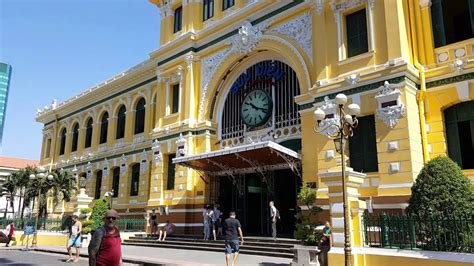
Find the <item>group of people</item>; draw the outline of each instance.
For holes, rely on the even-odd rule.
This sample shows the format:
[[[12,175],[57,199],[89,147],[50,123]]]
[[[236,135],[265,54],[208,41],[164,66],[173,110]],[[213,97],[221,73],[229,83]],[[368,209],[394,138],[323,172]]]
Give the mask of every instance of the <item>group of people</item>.
[[[151,236],[154,237],[158,236],[158,241],[165,241],[167,235],[171,235],[174,231],[174,224],[170,223],[170,221],[166,219],[166,223],[162,224],[159,224],[158,221],[157,215],[155,211],[155,209],[153,209],[149,216],[149,224],[151,228]],[[159,235],[157,234],[158,230],[159,228]]]
[[[222,214],[219,208],[219,204],[215,203],[212,207],[212,205],[206,205],[204,210],[203,213],[204,235],[204,240],[209,240],[210,235],[212,230],[213,239],[216,240],[218,236],[222,236]]]
[[[112,209],[107,212],[103,219],[103,225],[94,232],[88,247],[89,261],[89,266],[117,266],[122,264],[121,238],[117,223],[118,215],[117,211]],[[224,248],[225,252],[227,265],[236,265],[240,249],[244,242],[244,238],[240,221],[236,217],[236,212],[230,211],[228,219],[222,220],[222,214],[219,209],[219,205],[215,203],[214,207],[207,204],[203,212],[204,224],[204,239],[208,241],[211,229],[215,240],[218,234],[224,236],[225,240]],[[78,262],[80,254],[82,224],[76,215],[73,215],[69,231],[69,236],[67,248],[69,256],[66,262]],[[326,222],[323,232],[323,236],[318,242],[318,250],[322,250],[322,246],[332,246],[331,230],[329,222]],[[279,211],[275,206],[273,200],[269,203],[272,228],[272,237],[276,240],[276,224],[280,217]],[[152,229],[152,234],[157,235],[158,220],[154,209],[148,218]],[[168,221],[161,227],[160,232],[159,239],[165,240],[166,236],[169,231],[173,231],[173,225]],[[8,236],[8,245],[14,233],[14,224],[10,223],[7,227],[4,233]],[[76,254],[73,258],[72,251],[73,246],[76,250]]]

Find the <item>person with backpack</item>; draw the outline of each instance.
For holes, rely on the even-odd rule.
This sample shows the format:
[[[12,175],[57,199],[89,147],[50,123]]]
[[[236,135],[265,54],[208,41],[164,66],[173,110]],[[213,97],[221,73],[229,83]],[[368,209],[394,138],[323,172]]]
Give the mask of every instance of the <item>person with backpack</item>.
[[[120,234],[119,230],[116,225],[118,217],[118,214],[116,210],[110,209],[106,214],[104,218],[104,225],[96,230],[93,235],[90,243],[88,248],[89,256],[89,266],[118,266],[122,264],[122,260],[121,241]]]
[[[272,201],[269,202],[270,210],[271,225],[272,231],[272,236],[274,240],[276,240],[277,232],[277,222],[280,218],[280,215],[278,209],[274,206],[274,202]]]
[[[65,261],[68,262],[79,262],[80,251],[81,241],[82,223],[78,220],[78,216],[77,215],[73,215],[69,229],[69,237],[67,249],[69,256],[69,258]],[[73,259],[72,252],[72,247],[75,247],[76,251],[76,255]]]

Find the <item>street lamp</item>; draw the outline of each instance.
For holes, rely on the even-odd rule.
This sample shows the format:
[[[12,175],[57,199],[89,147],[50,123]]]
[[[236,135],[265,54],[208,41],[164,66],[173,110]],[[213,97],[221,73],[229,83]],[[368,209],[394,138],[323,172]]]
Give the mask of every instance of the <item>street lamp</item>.
[[[38,180],[38,194],[37,198],[38,202],[38,210],[36,215],[35,224],[35,229],[33,238],[32,243],[32,247],[36,246],[37,242],[37,231],[39,215],[40,206],[41,188],[45,182],[49,182],[53,180],[54,176],[48,171],[44,168],[42,167],[38,169],[38,173],[34,174],[34,173],[29,176],[30,180]]]
[[[347,96],[341,93],[336,95],[335,100],[337,107],[336,121],[332,123],[328,123],[324,128],[315,130],[319,133],[325,132],[328,137],[334,141],[336,151],[341,154],[342,162],[342,183],[344,226],[344,244],[345,266],[349,266],[351,259],[351,244],[349,226],[350,217],[348,209],[348,205],[346,182],[345,150],[345,145],[349,138],[353,136],[353,130],[357,127],[358,123],[357,116],[360,112],[360,107],[354,103],[350,104],[347,108],[347,114],[344,109],[344,106],[347,102]],[[319,126],[321,122],[326,118],[326,113],[321,109],[319,108],[314,111],[313,116]]]
[[[113,198],[112,198],[114,194],[114,190],[110,191],[105,192],[104,197],[108,197],[110,201],[110,209],[112,209]]]

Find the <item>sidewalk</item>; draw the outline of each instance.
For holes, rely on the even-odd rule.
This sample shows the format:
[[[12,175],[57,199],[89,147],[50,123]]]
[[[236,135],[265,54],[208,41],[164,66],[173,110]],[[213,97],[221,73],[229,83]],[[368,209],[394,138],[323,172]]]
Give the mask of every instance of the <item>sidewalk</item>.
[[[158,265],[225,265],[225,257],[224,253],[188,250],[161,248],[130,246],[122,246],[123,260],[125,262],[135,264]],[[240,254],[238,260],[238,265],[288,265],[291,263],[291,259],[249,255],[244,255]],[[46,247],[38,247],[34,249],[37,251],[52,253],[67,254],[65,246],[48,246]],[[81,257],[87,257],[87,248],[81,248]]]

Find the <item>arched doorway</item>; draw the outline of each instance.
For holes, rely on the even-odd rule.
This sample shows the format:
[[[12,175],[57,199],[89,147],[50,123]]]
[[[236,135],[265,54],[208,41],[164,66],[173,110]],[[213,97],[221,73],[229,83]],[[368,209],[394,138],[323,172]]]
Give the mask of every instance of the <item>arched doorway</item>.
[[[297,105],[294,101],[294,97],[300,94],[299,82],[295,71],[288,65],[283,62],[275,60],[266,60],[254,64],[238,75],[229,88],[219,118],[219,137],[221,149],[231,149],[236,147],[257,145],[262,142],[270,141],[297,152],[301,150],[300,119]],[[269,235],[271,231],[269,201],[273,200],[281,215],[281,219],[278,223],[278,236],[292,237],[295,228],[296,200],[301,183],[301,179],[289,165],[282,165],[267,167],[256,161],[251,169],[239,170],[233,169],[233,178],[214,177],[213,182],[217,192],[214,197],[220,204],[225,217],[231,211],[235,211],[246,233],[250,235]]]

